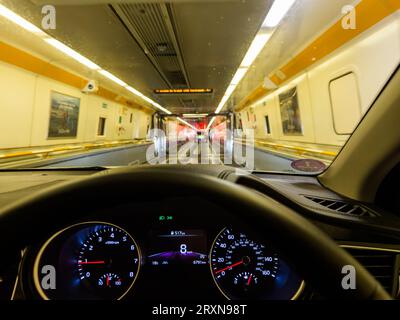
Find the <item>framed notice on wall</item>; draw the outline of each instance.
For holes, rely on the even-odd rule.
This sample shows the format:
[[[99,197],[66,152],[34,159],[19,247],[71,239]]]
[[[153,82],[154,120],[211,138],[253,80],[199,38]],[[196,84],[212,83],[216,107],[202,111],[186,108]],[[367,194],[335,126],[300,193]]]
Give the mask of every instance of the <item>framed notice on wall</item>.
[[[48,138],[77,138],[77,133],[78,123],[80,107],[80,98],[73,97],[56,92],[52,91],[51,94],[51,99],[50,118],[49,123]]]
[[[279,95],[280,110],[282,123],[283,134],[288,135],[302,135],[303,131],[300,112],[297,90],[297,87],[289,90]]]

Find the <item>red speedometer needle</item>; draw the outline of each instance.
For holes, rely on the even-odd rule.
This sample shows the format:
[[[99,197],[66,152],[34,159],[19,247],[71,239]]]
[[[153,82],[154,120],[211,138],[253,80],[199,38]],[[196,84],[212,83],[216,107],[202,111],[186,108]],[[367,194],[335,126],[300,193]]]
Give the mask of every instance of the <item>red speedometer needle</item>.
[[[82,261],[77,263],[80,265],[92,265],[105,264],[105,261]]]
[[[217,271],[215,271],[215,275],[216,274],[220,273],[224,271],[240,265],[244,263],[243,260],[242,261],[235,263],[224,268]]]

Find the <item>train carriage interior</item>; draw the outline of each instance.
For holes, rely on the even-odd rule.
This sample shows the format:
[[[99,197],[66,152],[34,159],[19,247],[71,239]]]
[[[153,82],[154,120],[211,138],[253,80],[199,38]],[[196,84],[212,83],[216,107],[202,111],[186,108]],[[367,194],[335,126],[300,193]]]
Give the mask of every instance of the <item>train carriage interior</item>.
[[[400,114],[400,0],[0,0],[0,301],[80,300],[171,301],[215,301],[222,303],[241,301],[400,300]]]

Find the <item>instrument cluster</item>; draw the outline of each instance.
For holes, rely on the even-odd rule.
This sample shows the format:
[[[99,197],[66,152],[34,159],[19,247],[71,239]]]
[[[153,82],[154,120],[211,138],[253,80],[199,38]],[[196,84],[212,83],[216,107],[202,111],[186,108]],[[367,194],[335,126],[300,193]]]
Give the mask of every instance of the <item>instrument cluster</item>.
[[[303,281],[278,251],[268,244],[260,242],[257,238],[236,228],[226,227],[216,232],[195,228],[156,228],[148,231],[147,236],[138,238],[120,226],[106,222],[93,221],[75,224],[57,232],[40,247],[35,255],[32,279],[34,289],[40,298],[48,300],[66,299],[81,300],[114,300],[134,298],[140,299],[144,291],[160,291],[171,296],[169,292],[183,288],[201,294],[198,286],[207,285],[210,292],[216,292],[216,296],[232,300],[288,300],[298,298],[304,286]],[[184,296],[190,296],[190,292],[184,292]]]

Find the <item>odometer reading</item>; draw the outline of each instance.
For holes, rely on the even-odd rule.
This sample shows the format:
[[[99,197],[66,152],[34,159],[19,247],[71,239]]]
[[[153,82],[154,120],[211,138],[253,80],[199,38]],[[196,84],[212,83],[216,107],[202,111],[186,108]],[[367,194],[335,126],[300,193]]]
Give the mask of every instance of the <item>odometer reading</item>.
[[[229,228],[225,228],[217,237],[214,242],[210,255],[210,260],[211,272],[218,287],[225,296],[230,299],[290,299],[294,296],[296,291],[292,293],[291,284],[287,285],[291,273],[286,263],[282,261],[277,252],[263,244],[253,240],[243,233],[237,232]],[[293,284],[299,288],[298,279]]]

